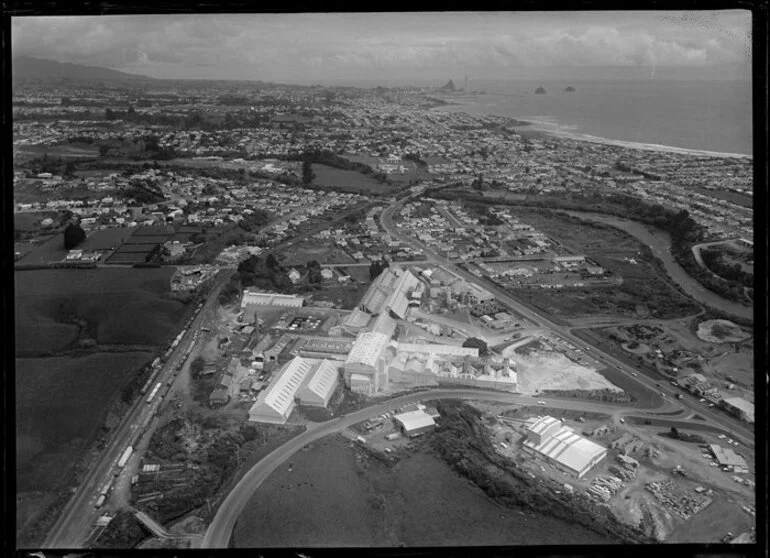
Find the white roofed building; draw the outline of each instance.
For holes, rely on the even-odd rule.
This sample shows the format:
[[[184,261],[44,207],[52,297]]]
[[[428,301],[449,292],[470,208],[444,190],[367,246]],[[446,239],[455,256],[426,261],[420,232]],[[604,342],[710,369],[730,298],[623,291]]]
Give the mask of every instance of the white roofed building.
[[[338,384],[339,375],[338,370],[339,363],[331,360],[322,360],[315,370],[309,375],[307,380],[298,393],[298,397],[301,404],[305,405],[323,407],[327,406]]]
[[[750,423],[754,423],[754,404],[746,400],[739,397],[729,397],[721,400],[719,404],[729,412],[743,420]]]
[[[295,308],[302,307],[304,303],[304,299],[298,296],[272,293],[253,291],[246,289],[243,294],[241,305],[244,309],[251,306],[266,306],[289,307]]]
[[[579,479],[605,458],[607,454],[607,449],[581,436],[555,418],[548,416],[533,418],[527,432],[527,437],[522,446],[525,451],[543,457],[558,468],[566,473]]]
[[[423,410],[416,410],[396,415],[393,417],[405,435],[409,437],[415,437],[435,428],[436,424],[432,416]]]
[[[293,410],[297,401],[301,403],[316,406],[326,406],[338,383],[337,363],[323,359],[313,359],[301,357],[295,357],[284,366],[267,389],[260,393],[257,400],[249,411],[249,421],[283,424],[287,421]]]
[[[343,366],[345,382],[353,391],[367,395],[373,395],[387,384],[387,380],[385,368],[387,361],[386,349],[390,342],[391,336],[380,332],[372,331],[359,334],[354,345]]]

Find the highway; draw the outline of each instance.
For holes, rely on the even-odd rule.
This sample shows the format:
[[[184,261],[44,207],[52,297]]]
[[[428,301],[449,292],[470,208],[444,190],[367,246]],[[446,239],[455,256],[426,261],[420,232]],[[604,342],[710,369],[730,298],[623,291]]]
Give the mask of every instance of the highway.
[[[202,541],[202,548],[227,548],[236,522],[248,502],[258,488],[267,477],[293,455],[304,447],[329,435],[343,431],[355,424],[394,410],[405,404],[421,401],[440,399],[470,399],[522,405],[537,405],[538,400],[546,399],[548,409],[568,409],[604,413],[617,416],[624,414],[621,406],[595,402],[538,398],[498,391],[465,389],[439,389],[422,391],[402,396],[374,406],[365,408],[345,416],[321,423],[311,424],[307,430],[263,458],[247,472],[231,490],[219,508]],[[671,401],[666,401],[659,411],[667,410],[671,412],[674,407]]]
[[[67,503],[41,546],[43,548],[81,548],[96,518],[99,514],[94,507],[100,490],[114,474],[116,465],[121,453],[128,445],[132,444],[141,433],[140,426],[154,407],[146,403],[146,395],[140,395],[113,433],[109,442],[97,461],[90,469]],[[218,278],[218,282],[212,286],[211,294],[204,305],[195,317],[185,336],[177,346],[159,373],[154,381],[164,383],[174,377],[176,366],[190,342],[195,331],[211,312],[216,310],[218,289],[227,281],[232,274],[232,270],[227,270]]]

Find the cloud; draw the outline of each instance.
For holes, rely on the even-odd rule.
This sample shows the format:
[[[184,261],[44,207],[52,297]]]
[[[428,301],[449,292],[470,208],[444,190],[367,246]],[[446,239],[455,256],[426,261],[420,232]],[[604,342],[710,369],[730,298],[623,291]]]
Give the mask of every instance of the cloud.
[[[384,14],[301,14],[45,17],[13,18],[12,23],[12,46],[15,55],[30,55],[77,63],[180,77],[238,78],[239,74],[260,72],[264,79],[282,79],[301,82],[323,76],[436,75],[454,71],[494,74],[514,67],[617,66],[675,65],[688,66],[746,62],[751,20],[747,11],[695,13],[679,12],[576,12]]]

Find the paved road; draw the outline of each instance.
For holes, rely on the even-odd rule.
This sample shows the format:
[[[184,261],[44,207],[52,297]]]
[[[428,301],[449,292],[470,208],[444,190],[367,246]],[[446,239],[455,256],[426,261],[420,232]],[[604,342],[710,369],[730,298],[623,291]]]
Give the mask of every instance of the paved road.
[[[57,521],[51,529],[41,547],[46,548],[78,548],[82,546],[98,514],[94,507],[100,490],[114,474],[116,463],[125,447],[132,443],[141,432],[140,427],[144,420],[157,406],[147,406],[145,396],[140,396],[111,436],[111,440],[95,464],[86,475],[62,511]],[[195,318],[185,337],[179,343],[170,358],[154,381],[164,383],[173,376],[177,363],[184,353],[195,331],[205,317],[217,303],[216,291],[226,282],[232,272],[225,272],[212,289],[209,299]]]
[[[471,399],[525,405],[536,405],[539,400],[546,399],[548,409],[570,409],[604,413],[612,415],[622,415],[629,411],[621,406],[602,403],[550,398],[538,398],[497,391],[461,389],[439,389],[413,393],[322,423],[313,424],[304,432],[277,449],[262,459],[246,473],[231,491],[219,508],[207,531],[202,543],[203,548],[227,548],[236,522],[252,496],[265,479],[289,458],[304,447],[331,434],[344,431],[353,425],[397,408],[408,403],[438,399]],[[660,410],[672,410],[672,402],[664,402]]]

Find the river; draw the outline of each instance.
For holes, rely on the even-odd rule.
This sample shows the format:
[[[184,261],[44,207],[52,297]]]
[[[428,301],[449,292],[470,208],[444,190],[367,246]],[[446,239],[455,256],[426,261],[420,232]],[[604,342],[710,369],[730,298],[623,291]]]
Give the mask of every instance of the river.
[[[671,252],[671,236],[666,232],[639,222],[614,216],[599,213],[568,210],[560,210],[571,215],[581,218],[610,225],[623,230],[634,236],[649,247],[657,258],[661,261],[668,274],[686,293],[699,302],[715,309],[747,319],[753,319],[753,308],[729,300],[705,288],[692,277],[687,272],[675,259]]]

